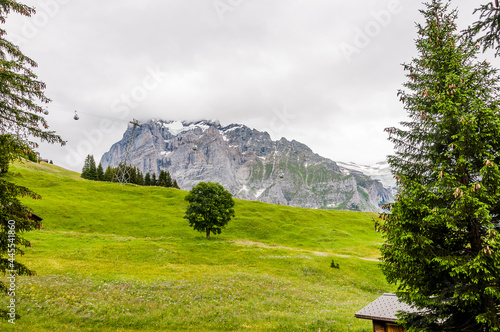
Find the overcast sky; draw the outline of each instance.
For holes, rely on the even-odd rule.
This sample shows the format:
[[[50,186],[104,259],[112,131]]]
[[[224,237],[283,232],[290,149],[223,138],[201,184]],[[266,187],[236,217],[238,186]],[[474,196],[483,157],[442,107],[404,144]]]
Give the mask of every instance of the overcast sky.
[[[54,101],[49,106],[48,125],[69,142],[66,147],[43,145],[39,150],[44,158],[52,159],[54,163],[80,172],[86,154],[93,154],[97,161],[124,133],[128,121],[134,118],[144,121],[154,118],[169,120],[218,119],[222,125],[238,123],[269,132],[273,139],[286,138],[307,144],[314,152],[337,161],[367,163],[383,161],[393,148],[383,130],[407,117],[396,95],[405,79],[401,64],[415,56],[416,21],[422,21],[419,9],[423,8],[420,1],[377,0],[365,1],[322,0],[75,0],[32,0],[23,2],[37,7],[37,15],[29,19],[11,13],[6,24],[8,37],[19,45],[24,53],[37,61],[39,78],[47,84],[46,95]],[[473,10],[486,0],[455,0],[452,5],[459,8],[461,29],[474,22]],[[485,57],[500,68],[500,61],[488,53]],[[73,120],[74,109],[79,113],[80,121]]]

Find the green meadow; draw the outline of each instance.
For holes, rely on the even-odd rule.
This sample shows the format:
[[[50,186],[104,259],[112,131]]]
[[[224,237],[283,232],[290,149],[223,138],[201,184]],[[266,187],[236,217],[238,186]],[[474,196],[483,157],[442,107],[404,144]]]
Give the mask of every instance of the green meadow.
[[[36,276],[18,278],[17,283],[17,312],[22,316],[15,325],[2,321],[0,329],[6,331],[320,331],[372,331],[371,322],[354,318],[354,313],[390,289],[378,267],[380,236],[374,229],[374,213],[302,209],[248,201],[236,200],[236,216],[221,234],[208,239],[191,228],[183,217],[186,206],[184,191],[157,187],[142,187],[84,180],[77,174],[52,165],[25,162],[11,166],[9,179],[20,185],[26,186],[43,196],[41,200],[25,199],[25,203],[44,219],[42,229],[24,234],[33,243],[24,256],[15,258],[38,272]],[[7,298],[2,297],[0,305],[7,306]],[[339,265],[338,269],[330,267],[332,260]]]

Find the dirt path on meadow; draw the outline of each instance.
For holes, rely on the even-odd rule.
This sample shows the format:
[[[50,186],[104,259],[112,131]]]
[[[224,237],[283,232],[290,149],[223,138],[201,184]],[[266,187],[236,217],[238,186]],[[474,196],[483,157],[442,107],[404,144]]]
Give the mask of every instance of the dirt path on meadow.
[[[240,239],[242,240],[237,240],[229,241],[237,245],[248,246],[256,246],[266,248],[274,248],[302,252],[313,254],[313,255],[326,257],[327,256],[333,256],[347,258],[354,258],[369,261],[379,262],[381,260],[376,259],[360,257],[349,255],[339,254],[328,252],[313,251],[309,250],[295,248],[283,246],[275,244],[267,244],[265,243]]]

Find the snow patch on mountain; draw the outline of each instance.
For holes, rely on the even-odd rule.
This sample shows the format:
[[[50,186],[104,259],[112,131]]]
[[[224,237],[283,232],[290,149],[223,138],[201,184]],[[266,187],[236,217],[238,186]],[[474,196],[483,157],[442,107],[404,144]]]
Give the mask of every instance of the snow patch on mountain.
[[[157,121],[157,125],[158,124],[169,131],[173,136],[177,136],[182,133],[185,132],[198,128],[202,129],[203,132],[210,128],[210,123],[206,123],[205,121],[201,121],[193,123],[189,122],[173,121],[164,122],[166,121]]]
[[[173,153],[170,151],[163,151],[159,153],[161,154],[160,155],[164,157],[167,157]]]
[[[368,176],[373,179],[380,181],[384,187],[389,188],[396,188],[397,186],[396,181],[392,175],[390,167],[387,161],[382,161],[375,164],[369,165],[361,165],[351,162],[343,162],[335,161],[341,170],[345,175],[349,175],[353,172],[360,172]]]
[[[241,125],[237,125],[233,126],[230,126],[219,130],[223,133],[227,133],[244,127]]]
[[[255,195],[256,198],[258,198],[268,189],[266,188],[258,190],[257,191]]]

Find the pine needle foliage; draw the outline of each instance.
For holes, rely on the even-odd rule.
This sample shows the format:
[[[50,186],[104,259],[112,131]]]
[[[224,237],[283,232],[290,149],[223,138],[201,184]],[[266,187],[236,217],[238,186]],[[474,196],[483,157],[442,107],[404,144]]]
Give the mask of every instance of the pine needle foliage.
[[[98,180],[97,173],[97,169],[95,161],[93,155],[87,155],[86,159],[85,160],[83,168],[82,167],[81,177],[85,179],[92,180]],[[101,165],[101,169],[102,171],[102,167]]]
[[[51,101],[44,95],[45,83],[38,79],[32,68],[38,67],[36,62],[23,54],[19,47],[6,40],[6,31],[0,27],[0,117],[2,133],[15,133],[22,138],[35,137],[51,143],[65,143],[54,132],[48,131],[48,124],[42,115],[44,110],[42,105]],[[5,23],[6,16],[12,11],[25,16],[30,16],[35,13],[34,8],[27,6],[16,1],[0,0],[0,23]],[[28,142],[34,148],[38,146],[34,142]]]
[[[479,45],[456,31],[457,11],[449,8],[450,2],[431,0],[421,12],[426,23],[417,25],[418,33],[416,44],[419,56],[403,66],[408,80],[398,94],[409,119],[401,124],[402,128],[387,128],[389,139],[395,145],[395,154],[389,157],[389,162],[400,187],[395,203],[385,206],[390,212],[382,214],[378,225],[386,241],[381,249],[382,257],[382,269],[388,281],[397,286],[400,299],[415,306],[418,312],[401,314],[401,323],[411,331],[500,331],[500,238],[499,234],[500,212],[500,135],[499,78],[497,70],[485,61],[478,60]]]
[[[489,48],[494,49],[496,56],[500,55],[500,0],[495,0],[487,4],[483,5],[474,11],[474,13],[479,12],[480,16],[479,20],[474,23],[466,32],[472,36],[478,37],[477,41],[483,45],[483,51]]]
[[[9,163],[24,156],[32,154],[34,148],[38,147],[37,143],[30,141],[33,137],[45,142],[65,144],[61,138],[53,132],[48,130],[48,125],[44,118],[42,105],[51,101],[44,94],[45,84],[39,80],[33,70],[37,65],[35,61],[24,55],[18,47],[7,40],[6,31],[0,27],[0,169],[0,243],[0,272],[18,275],[34,275],[33,271],[18,261],[10,250],[15,246],[15,254],[20,256],[24,253],[22,248],[30,246],[30,242],[23,237],[23,233],[41,227],[40,222],[32,220],[32,211],[27,207],[21,204],[19,197],[41,198],[36,194],[27,188],[15,185],[3,179],[3,173],[7,172]],[[16,1],[0,0],[0,23],[4,24],[8,15],[12,12],[26,16],[30,16],[35,13],[34,8],[27,6]],[[0,307],[0,318],[13,319],[20,317],[18,313],[13,314]],[[0,292],[8,293],[12,297],[13,293],[4,281],[0,281]]]

